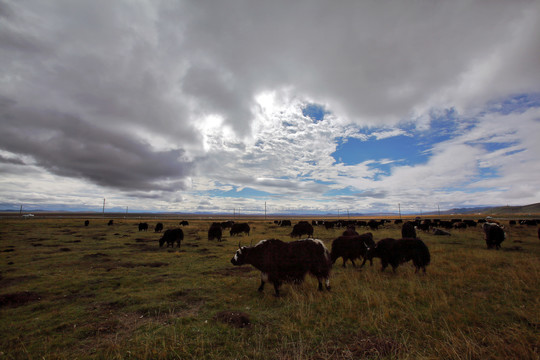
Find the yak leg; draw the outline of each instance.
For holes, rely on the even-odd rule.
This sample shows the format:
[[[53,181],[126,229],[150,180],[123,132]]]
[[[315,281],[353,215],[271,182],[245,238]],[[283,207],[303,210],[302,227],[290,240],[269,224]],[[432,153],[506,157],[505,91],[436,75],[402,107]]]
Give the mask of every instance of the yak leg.
[[[354,259],[351,258],[351,262],[354,268],[355,267],[356,267],[354,260]]]
[[[367,260],[366,256],[365,258],[364,256],[362,264],[361,263],[360,268],[362,268],[365,264]]]
[[[274,284],[275,296],[275,297],[279,297],[280,296],[279,289],[279,288],[281,284],[281,283],[282,282],[276,281],[272,284]]]
[[[329,278],[318,278],[318,289],[319,291],[323,291],[323,288],[322,281],[325,280],[326,289],[329,290],[331,289],[330,285]]]
[[[258,289],[259,292],[262,292],[264,288],[265,282],[268,281],[268,274],[263,272],[261,272],[261,283],[259,288]]]

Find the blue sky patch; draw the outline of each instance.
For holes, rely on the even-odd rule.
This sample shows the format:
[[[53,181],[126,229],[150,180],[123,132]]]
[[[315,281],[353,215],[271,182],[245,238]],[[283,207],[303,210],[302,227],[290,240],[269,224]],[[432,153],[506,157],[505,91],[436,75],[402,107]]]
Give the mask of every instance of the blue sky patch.
[[[518,94],[514,96],[508,98],[500,102],[492,102],[488,104],[489,110],[500,113],[504,115],[507,115],[511,113],[516,112],[522,113],[531,108],[540,107],[540,93],[532,93],[530,94]]]
[[[364,141],[354,138],[350,138],[346,141],[342,138],[338,138],[338,143],[337,150],[331,154],[337,162],[347,165],[354,165],[371,160],[378,161],[388,159],[396,161],[399,160],[403,164],[411,165],[421,163],[427,161],[427,156],[425,152],[429,146],[426,144],[419,144],[418,139],[407,136],[397,136],[378,140],[374,138]]]
[[[221,197],[244,198],[250,198],[267,197],[275,195],[269,192],[261,191],[252,188],[246,187],[239,191],[237,187],[232,188],[234,189],[228,191],[214,190],[208,192],[208,195],[216,197]]]
[[[324,118],[326,114],[330,114],[327,112],[323,106],[316,104],[307,104],[302,110],[302,112],[303,116],[308,117],[315,121],[315,122],[322,121]]]

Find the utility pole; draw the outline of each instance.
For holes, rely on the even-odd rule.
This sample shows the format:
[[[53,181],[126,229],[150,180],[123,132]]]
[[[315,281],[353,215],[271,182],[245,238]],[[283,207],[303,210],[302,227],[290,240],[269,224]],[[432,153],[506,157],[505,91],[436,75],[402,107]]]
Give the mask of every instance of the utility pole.
[[[23,205],[21,203],[20,210],[20,214],[22,214]]]
[[[105,204],[106,200],[104,197],[103,202],[103,218],[104,216]]]
[[[398,202],[398,208],[399,216],[400,220],[401,218],[400,203],[399,204]]]
[[[266,200],[265,202],[265,211],[264,214],[265,212],[264,218],[266,222],[267,207],[266,209]]]

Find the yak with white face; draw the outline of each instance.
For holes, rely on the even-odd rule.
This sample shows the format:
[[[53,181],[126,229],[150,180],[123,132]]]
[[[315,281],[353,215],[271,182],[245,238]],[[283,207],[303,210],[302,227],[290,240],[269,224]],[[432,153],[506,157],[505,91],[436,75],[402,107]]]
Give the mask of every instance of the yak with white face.
[[[323,287],[322,282],[325,281],[326,287],[329,291],[329,277],[332,264],[329,251],[325,246],[322,241],[315,239],[309,239],[299,240],[287,243],[277,239],[261,240],[257,245],[250,247],[240,247],[230,262],[234,265],[242,265],[249,264],[261,271],[261,283],[258,290],[263,291],[266,282],[271,282],[274,286],[276,296],[279,296],[279,288],[283,282],[292,282],[299,283],[303,281],[308,272],[317,278],[319,283],[318,289],[322,291]]]

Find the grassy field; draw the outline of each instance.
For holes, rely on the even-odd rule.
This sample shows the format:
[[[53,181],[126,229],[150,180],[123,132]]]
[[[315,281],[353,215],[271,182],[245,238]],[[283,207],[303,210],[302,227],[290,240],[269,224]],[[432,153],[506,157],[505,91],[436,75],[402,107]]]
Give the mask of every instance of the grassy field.
[[[362,269],[341,266],[341,258],[334,266],[331,278],[332,291],[317,292],[316,280],[308,276],[302,285],[284,284],[281,298],[274,297],[272,286],[267,286],[264,293],[257,292],[261,274],[250,266],[235,267],[229,262],[241,240],[243,246],[267,238],[289,239],[290,228],[279,228],[270,221],[251,219],[252,235],[230,238],[227,231],[224,242],[207,241],[207,230],[212,220],[193,220],[184,228],[185,239],[180,248],[158,248],[159,233],[137,231],[138,219],[114,219],[114,226],[107,226],[107,219],[91,219],[89,228],[83,225],[84,218],[55,219],[39,218],[25,220],[4,218],[0,224],[0,359],[72,359],[81,358],[116,359],[480,359],[540,359],[540,243],[535,226],[506,226],[507,238],[499,251],[486,249],[480,227],[453,231],[450,237],[437,237],[427,233],[419,235],[429,247],[432,261],[425,274],[415,274],[412,264],[401,265],[394,275],[390,268],[381,274],[379,261]],[[376,241],[385,237],[400,238],[400,226],[392,224],[373,232]],[[328,248],[341,231],[316,227],[314,236],[324,241]],[[178,227],[178,218],[162,220],[166,228]],[[147,219],[151,229],[159,220]]]

